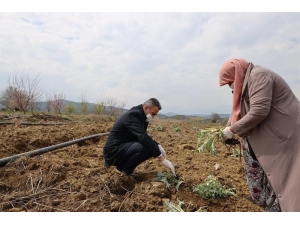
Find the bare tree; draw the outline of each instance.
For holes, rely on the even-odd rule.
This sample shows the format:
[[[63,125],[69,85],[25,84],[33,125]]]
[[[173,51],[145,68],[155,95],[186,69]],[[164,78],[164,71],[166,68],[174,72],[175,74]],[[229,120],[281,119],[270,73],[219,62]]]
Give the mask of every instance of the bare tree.
[[[40,109],[40,107],[41,103],[36,101],[34,102],[31,103],[33,104],[30,104],[29,108],[31,112],[35,111],[39,111]]]
[[[51,96],[46,93],[46,109],[48,113],[50,113],[53,107],[53,97]]]
[[[62,93],[58,94],[55,93],[53,98],[52,105],[53,108],[55,113],[57,114],[61,114],[64,108],[65,104],[65,98],[66,100],[65,94]]]
[[[1,104],[7,109],[13,110],[16,107],[14,102],[13,99],[13,93],[17,91],[16,90],[14,87],[10,86],[8,86],[8,87],[1,91],[0,96],[0,104]]]
[[[12,104],[19,109],[25,114],[25,112],[29,109],[33,109],[34,107],[35,102],[37,102],[43,93],[43,92],[39,85],[38,75],[32,79],[30,79],[29,74],[29,72],[25,72],[23,69],[22,74],[18,75],[18,73],[14,73],[8,80],[8,85],[14,88],[11,90],[13,90],[11,98],[11,104]]]
[[[105,103],[106,101],[106,108],[110,109],[109,110],[109,114],[112,116],[114,116],[117,112],[117,106],[116,108],[117,103],[117,99],[114,97],[107,97]]]
[[[127,101],[118,101],[118,99],[114,97],[110,97],[110,96],[108,97],[101,97],[101,100],[98,100],[96,105],[94,107],[94,112],[95,110],[96,114],[99,114],[99,111],[101,111],[101,114],[105,113],[105,109],[106,110],[108,111],[110,116],[117,116],[123,114],[125,105],[127,104]]]
[[[127,100],[123,100],[125,101],[120,101],[117,106],[118,111],[119,115],[122,115],[124,112],[125,107],[127,103]]]

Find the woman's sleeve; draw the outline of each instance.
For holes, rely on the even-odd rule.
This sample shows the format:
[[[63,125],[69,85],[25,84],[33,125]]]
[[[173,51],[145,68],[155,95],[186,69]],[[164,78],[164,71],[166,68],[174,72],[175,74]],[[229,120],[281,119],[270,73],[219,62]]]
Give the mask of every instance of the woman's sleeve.
[[[248,132],[255,127],[268,116],[271,106],[272,101],[273,85],[273,81],[267,73],[261,72],[260,73],[254,74],[248,82],[248,88],[250,105],[250,109],[243,118],[242,118],[234,124],[232,125],[232,129],[240,136],[244,135]],[[244,102],[240,103],[244,105]]]

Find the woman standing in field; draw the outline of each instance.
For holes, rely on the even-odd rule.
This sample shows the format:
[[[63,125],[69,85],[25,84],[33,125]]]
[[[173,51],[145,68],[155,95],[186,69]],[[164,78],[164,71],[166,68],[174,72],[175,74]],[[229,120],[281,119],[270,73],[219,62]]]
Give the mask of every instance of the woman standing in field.
[[[241,137],[245,163],[245,171],[248,185],[251,195],[248,199],[259,205],[264,206],[266,211],[300,211],[300,103],[299,101],[283,78],[271,70],[253,64],[243,59],[232,59],[225,62],[221,67],[219,74],[219,86],[228,85],[233,89],[233,103],[232,112],[226,127],[223,131],[225,139],[231,139],[234,133]]]

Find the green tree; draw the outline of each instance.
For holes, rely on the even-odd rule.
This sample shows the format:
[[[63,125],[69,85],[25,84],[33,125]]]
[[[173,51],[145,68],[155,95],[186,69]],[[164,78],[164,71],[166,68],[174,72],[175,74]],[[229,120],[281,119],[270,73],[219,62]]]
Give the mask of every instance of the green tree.
[[[88,106],[88,102],[87,101],[83,101],[79,104],[81,105],[79,106],[81,114],[86,115],[87,114]]]
[[[88,101],[86,99],[85,94],[82,94],[81,97],[81,102],[79,107],[80,109],[81,114],[85,115],[87,113],[88,109]]]
[[[95,114],[99,115],[104,114],[106,106],[105,105],[102,101],[101,103],[96,103],[94,106],[94,110]]]
[[[67,113],[69,115],[75,112],[75,107],[73,103],[69,103],[71,104],[66,105],[65,110]]]
[[[212,123],[216,123],[220,121],[220,115],[216,113],[212,113],[211,121]]]

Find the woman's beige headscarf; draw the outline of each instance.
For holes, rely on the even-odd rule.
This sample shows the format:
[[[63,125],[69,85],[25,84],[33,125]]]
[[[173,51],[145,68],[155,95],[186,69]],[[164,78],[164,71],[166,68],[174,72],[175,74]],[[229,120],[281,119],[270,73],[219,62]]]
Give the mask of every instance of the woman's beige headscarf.
[[[246,72],[249,65],[249,64],[246,60],[242,59],[233,59],[226,61],[221,67],[219,74],[219,85],[222,86],[228,84],[230,84],[234,82],[233,97],[233,104],[231,118],[231,124],[233,124],[241,118],[240,113],[240,101],[242,89],[243,84]]]

